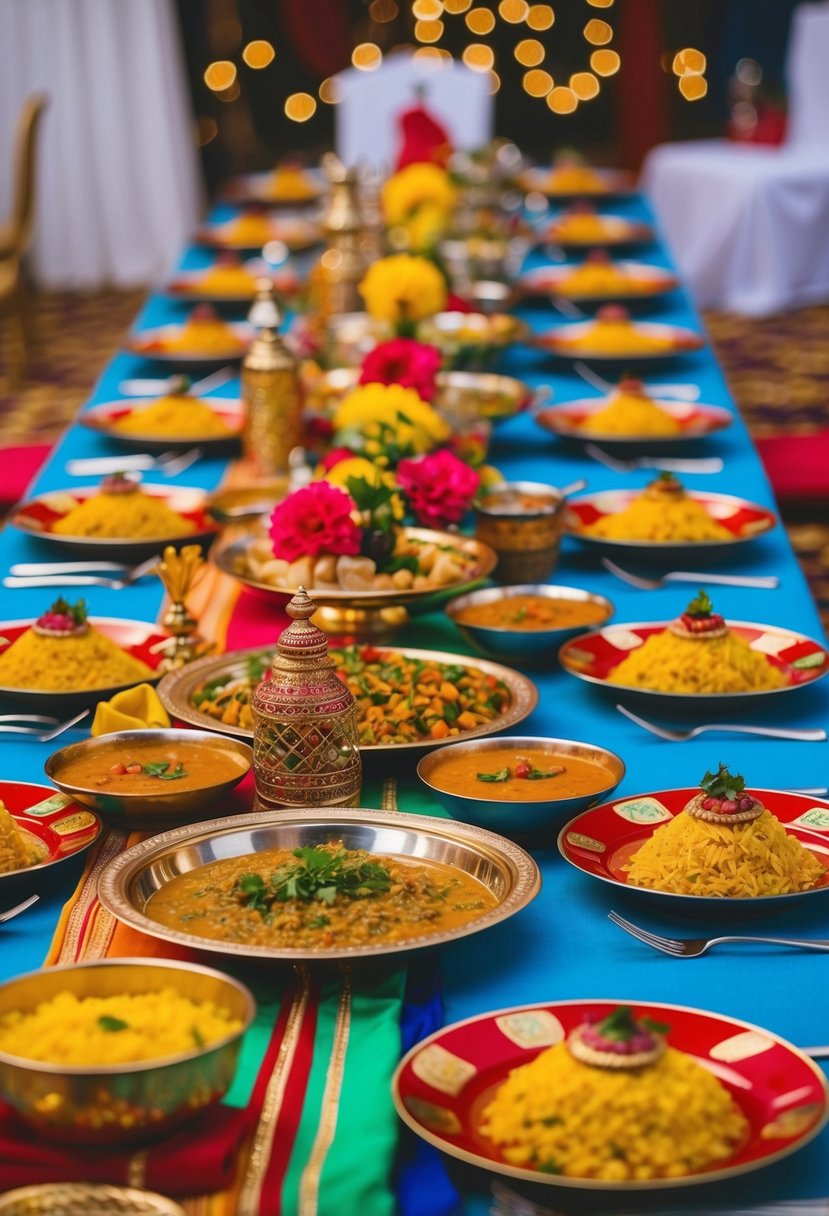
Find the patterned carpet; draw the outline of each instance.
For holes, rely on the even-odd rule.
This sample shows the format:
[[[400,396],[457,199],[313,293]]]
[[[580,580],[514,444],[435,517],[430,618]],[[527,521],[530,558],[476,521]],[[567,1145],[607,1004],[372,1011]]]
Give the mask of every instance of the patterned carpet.
[[[829,426],[829,307],[819,307],[763,321],[710,312],[705,319],[732,391],[753,434],[758,437],[787,432],[809,433]],[[141,303],[143,292],[108,292],[92,295],[64,293],[38,296],[36,303],[37,348],[33,356],[26,386],[13,394],[0,367],[0,444],[43,442],[54,438],[69,423],[90,392],[100,369],[111,358]],[[826,506],[815,505],[783,519],[829,630],[829,523]]]

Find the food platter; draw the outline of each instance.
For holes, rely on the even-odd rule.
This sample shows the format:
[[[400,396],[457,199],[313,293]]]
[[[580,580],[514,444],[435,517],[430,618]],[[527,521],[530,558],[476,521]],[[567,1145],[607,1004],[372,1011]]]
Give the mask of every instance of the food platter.
[[[223,192],[223,199],[238,204],[248,204],[265,205],[271,207],[299,208],[315,205],[323,197],[326,187],[325,178],[319,170],[300,170],[301,177],[308,192],[301,197],[296,194],[279,190],[275,171],[239,175],[229,183]]]
[[[171,636],[152,623],[117,618],[89,617],[89,625],[114,642],[128,654],[155,669],[161,660],[160,647]],[[0,697],[20,705],[47,712],[59,707],[66,710],[83,707],[108,698],[125,687],[132,687],[136,680],[129,683],[84,689],[60,690],[21,688],[0,685]],[[0,656],[15,641],[31,627],[34,620],[0,621]],[[156,676],[147,682],[155,682]]]
[[[613,683],[609,678],[611,670],[649,638],[667,629],[671,621],[611,624],[598,631],[583,634],[565,643],[559,653],[559,661],[564,670],[582,680],[601,687],[619,698],[643,698],[653,703],[661,703],[665,712],[678,707],[711,710],[741,706],[790,693],[808,686],[829,672],[829,654],[820,643],[786,627],[727,620],[727,628],[756,652],[767,655],[769,662],[783,673],[786,683],[777,688],[739,692],[707,693],[670,692]]]
[[[165,288],[165,294],[177,299],[217,303],[250,303],[255,295],[256,279],[266,278],[271,281],[277,294],[284,297],[294,296],[301,288],[303,282],[295,270],[275,269],[263,260],[256,260],[244,264],[252,277],[249,289],[234,291],[211,288],[207,276],[210,270],[180,271]]]
[[[806,891],[754,897],[730,897],[700,896],[654,890],[630,884],[624,871],[629,859],[661,825],[671,821],[699,791],[697,787],[661,790],[604,802],[574,817],[561,831],[558,838],[558,848],[564,859],[583,873],[640,902],[655,911],[681,915],[722,917],[758,915],[782,911],[805,902],[829,897],[829,872],[825,882]],[[829,868],[829,802],[806,794],[750,788],[750,792],[757,796],[795,838]]]
[[[632,434],[610,433],[588,430],[585,425],[590,416],[607,407],[611,398],[592,398],[564,402],[557,406],[546,407],[535,413],[535,419],[541,427],[563,438],[610,445],[628,445],[641,449],[643,445],[670,445],[697,440],[724,430],[733,423],[733,414],[724,407],[656,398],[651,398],[655,405],[674,419],[681,429],[671,434]]]
[[[521,171],[517,183],[522,190],[543,194],[549,198],[556,200],[583,198],[600,199],[629,194],[633,192],[633,184],[631,174],[619,170],[589,167],[587,171],[595,181],[594,186],[579,189],[567,188],[557,188],[554,181],[556,169],[539,166],[534,166]]]
[[[215,397],[199,399],[206,405],[222,420],[229,432],[227,435],[159,435],[137,431],[125,432],[119,429],[116,424],[152,405],[153,399],[129,398],[98,404],[80,414],[77,419],[83,426],[125,446],[161,451],[174,448],[198,446],[214,448],[233,443],[241,435],[244,419],[243,407],[239,399]]]
[[[260,647],[219,656],[207,656],[163,677],[158,689],[163,704],[172,717],[189,725],[244,740],[252,739],[252,729],[228,724],[193,705],[193,696],[203,685],[227,678],[231,681],[242,681],[242,687],[253,688],[251,673],[257,671],[273,650]],[[462,739],[480,738],[501,732],[520,723],[534,710],[538,700],[538,691],[530,679],[513,669],[491,661],[450,653],[389,646],[383,646],[381,650],[416,660],[459,666],[478,670],[503,682],[508,687],[510,704],[489,723],[442,740],[424,740],[394,744],[364,745],[360,750],[369,754],[393,752],[423,752],[444,742],[448,743]]]
[[[183,324],[170,324],[138,331],[125,342],[124,349],[135,355],[162,363],[183,367],[205,367],[241,360],[254,336],[254,328],[245,322],[227,322],[225,327],[233,333],[226,346],[217,346],[208,350],[170,350],[167,345],[170,341],[178,341],[184,328]]]
[[[421,816],[359,809],[345,811],[332,808],[294,810],[289,808],[272,812],[225,817],[168,831],[137,844],[114,859],[100,876],[98,895],[103,906],[122,922],[149,935],[181,946],[239,957],[317,962],[382,956],[442,944],[500,924],[530,903],[540,889],[540,874],[536,863],[523,849],[502,837],[471,825]],[[460,927],[428,936],[362,946],[305,949],[256,945],[212,939],[165,926],[146,915],[148,900],[175,875],[220,859],[244,856],[270,848],[297,848],[322,844],[340,840],[347,849],[362,849],[371,854],[447,864],[475,877],[496,897],[497,904]]]
[[[3,779],[0,783],[0,800],[20,828],[38,841],[45,851],[41,860],[25,868],[0,873],[0,889],[4,900],[25,888],[46,890],[51,880],[41,881],[43,872],[89,848],[100,833],[102,826],[98,816],[53,787]]]
[[[650,299],[674,290],[678,287],[679,281],[675,275],[666,269],[645,263],[629,261],[617,261],[612,266],[632,279],[630,283],[605,291],[593,290],[581,291],[567,285],[567,278],[583,264],[570,263],[537,267],[522,274],[517,281],[517,287],[523,295],[533,297],[561,296],[582,302],[632,301]]]
[[[418,1043],[402,1060],[393,1079],[393,1098],[399,1116],[416,1135],[452,1157],[490,1172],[553,1188],[625,1192],[648,1191],[720,1182],[761,1168],[792,1154],[815,1137],[827,1121],[827,1084],[819,1068],[798,1049],[764,1029],[733,1018],[680,1005],[626,1000],[635,1013],[669,1025],[669,1045],[692,1056],[722,1082],[746,1117],[750,1128],[746,1141],[724,1165],[680,1177],[624,1182],[572,1177],[511,1165],[479,1128],[482,1111],[511,1070],[534,1059],[542,1049],[560,1041],[590,1013],[606,1014],[623,1002],[615,999],[561,1001],[497,1010],[447,1026]]]
[[[630,557],[651,562],[675,561],[723,556],[732,553],[737,546],[753,541],[771,531],[777,523],[775,514],[769,509],[739,497],[712,492],[686,491],[687,497],[704,507],[710,516],[732,535],[727,539],[696,541],[671,541],[635,540],[591,535],[584,530],[603,517],[616,514],[626,508],[641,494],[640,490],[606,490],[568,499],[565,508],[564,523],[565,533],[581,543],[592,546],[611,555],[629,553]]]
[[[654,238],[654,231],[648,224],[631,220],[620,215],[602,213],[600,217],[602,221],[602,232],[583,236],[568,234],[566,228],[562,228],[562,221],[567,220],[564,212],[547,218],[535,229],[536,244],[552,243],[565,247],[579,248],[608,247],[650,243]]]
[[[648,322],[634,322],[631,330],[645,339],[656,339],[669,344],[650,349],[608,350],[575,343],[590,332],[597,322],[590,320],[558,325],[549,330],[534,333],[527,343],[553,357],[631,365],[668,359],[700,350],[706,345],[705,337],[690,329],[674,325]]]
[[[100,492],[97,486],[83,487],[51,491],[16,506],[10,518],[10,523],[29,535],[69,549],[92,552],[126,560],[138,560],[157,551],[160,555],[162,548],[169,544],[197,543],[208,546],[219,532],[218,524],[207,514],[205,491],[194,487],[166,486],[142,483],[141,492],[160,501],[192,524],[192,531],[155,537],[105,537],[61,534],[54,531],[55,525],[76,506]]]
[[[283,244],[292,252],[304,251],[319,243],[322,238],[320,225],[306,216],[268,216],[267,230],[262,233],[264,239],[255,240],[237,236],[235,228],[237,219],[202,227],[196,234],[197,243],[211,248],[241,251],[259,251],[271,241]]]

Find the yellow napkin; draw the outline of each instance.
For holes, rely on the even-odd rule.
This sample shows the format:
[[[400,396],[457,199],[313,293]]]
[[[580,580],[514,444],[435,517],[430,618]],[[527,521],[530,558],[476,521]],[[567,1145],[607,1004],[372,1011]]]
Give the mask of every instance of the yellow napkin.
[[[146,682],[118,693],[109,701],[100,702],[97,707],[90,734],[96,736],[128,730],[170,727],[171,722],[154,688]]]

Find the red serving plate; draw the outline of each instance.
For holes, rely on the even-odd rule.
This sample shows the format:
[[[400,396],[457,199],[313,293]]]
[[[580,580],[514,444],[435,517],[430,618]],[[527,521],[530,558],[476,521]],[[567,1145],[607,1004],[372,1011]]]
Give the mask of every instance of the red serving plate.
[[[0,799],[19,827],[46,846],[47,853],[43,860],[32,866],[0,874],[0,887],[6,895],[10,886],[14,885],[15,889],[22,884],[45,889],[49,881],[37,882],[42,871],[77,854],[90,846],[100,833],[102,826],[98,816],[70,798],[51,787],[26,782],[0,781]]]
[[[827,1121],[827,1085],[821,1070],[793,1045],[750,1023],[685,1006],[625,1000],[598,999],[554,1002],[490,1012],[444,1028],[422,1041],[404,1057],[393,1078],[393,1097],[399,1116],[417,1135],[451,1156],[494,1173],[558,1188],[626,1192],[694,1186],[754,1171],[791,1154],[815,1137]],[[483,1110],[512,1069],[527,1063],[582,1022],[586,1013],[608,1014],[620,1004],[632,1005],[636,1017],[646,1015],[669,1025],[669,1045],[689,1054],[720,1079],[746,1117],[751,1128],[746,1142],[725,1165],[683,1177],[624,1183],[553,1175],[511,1165],[479,1129]]]
[[[785,627],[727,620],[728,628],[757,651],[766,654],[768,661],[783,673],[787,682],[779,688],[735,693],[672,693],[612,683],[610,673],[626,656],[652,636],[665,630],[670,621],[608,625],[599,630],[583,634],[565,643],[559,651],[560,665],[570,674],[624,696],[633,695],[664,700],[674,706],[717,706],[779,695],[806,686],[825,676],[829,667],[829,652],[818,642]]]
[[[586,398],[543,409],[535,415],[537,421],[543,428],[560,436],[594,443],[628,445],[632,446],[673,444],[696,439],[721,431],[733,423],[733,414],[723,407],[653,398],[653,402],[676,421],[681,429],[668,435],[604,433],[585,429],[588,419],[611,403],[609,398]],[[619,497],[626,492],[618,491]],[[595,501],[595,495],[588,501]]]
[[[640,222],[634,222],[620,215],[602,214],[601,217],[605,224],[603,234],[583,238],[567,235],[561,224],[563,213],[551,218],[537,229],[539,243],[551,242],[562,246],[583,248],[617,246],[629,244],[650,243],[654,238],[654,231],[650,225]]]
[[[723,916],[782,910],[812,897],[829,895],[829,802],[811,796],[776,790],[750,789],[781,822],[789,833],[814,854],[828,870],[818,886],[806,891],[772,896],[728,898],[653,891],[630,884],[624,869],[631,857],[658,828],[678,814],[699,791],[699,787],[663,790],[608,801],[576,816],[563,828],[558,838],[558,848],[565,859],[588,876],[624,889],[627,893],[671,912]]]
[[[573,340],[590,332],[596,322],[588,320],[557,326],[550,330],[534,333],[528,343],[553,356],[603,362],[626,363],[652,362],[699,350],[706,345],[705,338],[693,330],[673,325],[648,322],[633,322],[633,328],[644,336],[663,338],[670,341],[670,346],[655,350],[610,352],[581,345],[573,345]]]
[[[216,398],[200,398],[223,422],[231,433],[226,436],[164,436],[143,434],[139,432],[127,433],[116,429],[115,424],[153,404],[153,399],[123,399],[97,405],[81,413],[78,417],[79,422],[88,428],[126,445],[161,450],[180,447],[190,447],[196,444],[201,447],[225,444],[241,435],[244,419],[244,412],[240,399]]]
[[[678,287],[679,281],[675,275],[665,269],[648,264],[628,261],[619,261],[614,263],[615,268],[624,272],[631,278],[632,282],[607,291],[586,290],[582,291],[567,287],[566,281],[570,274],[579,267],[579,263],[541,267],[528,271],[519,278],[517,286],[525,295],[534,296],[557,295],[584,301],[598,300],[605,301],[646,299],[672,291]]]
[[[552,199],[589,198],[599,200],[611,197],[633,193],[633,178],[631,174],[621,170],[608,169],[591,167],[591,173],[601,181],[595,187],[577,190],[556,188],[554,178],[556,171],[555,167],[534,166],[525,170],[519,175],[518,184],[521,189],[541,193]]]
[[[251,283],[250,289],[242,292],[221,292],[210,288],[206,279],[207,271],[180,272],[166,287],[165,293],[176,298],[191,299],[224,303],[251,302],[255,293],[255,284]],[[257,278],[267,278],[272,282],[275,290],[279,295],[288,296],[296,294],[302,288],[302,281],[295,271],[274,271],[266,262],[260,262],[252,271]]]
[[[226,347],[208,351],[169,349],[168,342],[179,339],[184,325],[172,324],[140,331],[128,338],[124,345],[124,349],[140,357],[182,366],[204,366],[241,360],[254,336],[254,330],[250,325],[240,322],[228,322],[227,325],[237,339]]]
[[[271,241],[283,244],[291,251],[300,251],[310,248],[322,239],[322,231],[318,223],[306,217],[276,216],[270,215],[266,239],[260,242],[241,239],[235,235],[235,221],[231,220],[218,224],[203,226],[196,234],[196,240],[199,244],[218,249],[241,250],[259,250]]]

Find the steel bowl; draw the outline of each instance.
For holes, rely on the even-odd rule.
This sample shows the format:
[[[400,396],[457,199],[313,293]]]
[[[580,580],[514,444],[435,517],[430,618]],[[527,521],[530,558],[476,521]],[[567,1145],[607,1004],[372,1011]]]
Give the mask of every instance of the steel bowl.
[[[170,831],[139,843],[116,857],[101,874],[98,893],[101,904],[119,920],[151,936],[199,950],[241,957],[319,962],[396,954],[441,944],[487,929],[520,911],[537,895],[542,880],[534,860],[516,844],[477,826],[419,815],[380,812],[364,809],[285,810],[213,820]],[[498,904],[461,927],[412,939],[352,947],[314,948],[271,947],[207,939],[162,925],[145,914],[151,896],[175,876],[220,859],[239,857],[269,849],[314,846],[334,840],[341,841],[347,849],[364,849],[371,854],[443,862],[474,876],[496,896]]]
[[[213,806],[248,775],[253,763],[253,751],[247,744],[220,734],[189,729],[172,728],[125,731],[94,737],[66,746],[50,756],[44,767],[47,776],[62,792],[126,830],[158,830],[202,818],[206,809]],[[238,772],[228,779],[194,790],[178,791],[175,782],[158,781],[158,791],[151,794],[132,794],[124,791],[108,792],[99,787],[85,787],[66,781],[62,775],[69,764],[81,757],[87,757],[114,743],[122,743],[127,750],[131,743],[156,742],[161,746],[198,744],[209,745],[212,751],[240,758]]]
[[[65,991],[80,997],[155,992],[167,987],[195,1001],[213,1001],[242,1021],[242,1028],[210,1046],[197,1048],[182,1054],[123,1065],[71,1066],[31,1060],[0,1051],[0,1094],[36,1132],[62,1142],[89,1145],[113,1145],[160,1138],[218,1100],[227,1092],[235,1073],[242,1036],[254,1018],[255,1002],[249,991],[239,982],[205,966],[168,960],[116,959],[45,968],[0,984],[0,1018],[14,1011],[27,1012]]]
[[[565,739],[523,736],[500,737],[450,744],[422,758],[416,767],[419,778],[445,810],[455,818],[491,831],[503,832],[510,837],[524,837],[554,843],[559,829],[576,814],[603,800],[618,786],[625,774],[625,764],[617,754],[598,745]],[[482,796],[454,794],[442,788],[436,779],[440,766],[447,756],[460,753],[477,756],[490,767],[497,762],[498,753],[513,752],[520,747],[549,749],[551,754],[564,754],[604,765],[609,771],[608,784],[595,793],[530,802],[500,801]]]
[[[532,595],[547,598],[594,604],[602,609],[604,615],[595,624],[598,629],[614,614],[614,604],[603,596],[574,587],[545,584],[522,584],[482,589],[455,598],[446,605],[445,612],[467,639],[483,654],[502,661],[533,669],[541,669],[556,666],[558,649],[564,641],[583,631],[582,626],[524,630],[507,625],[499,626],[482,626],[461,622],[458,618],[461,612],[470,606],[502,601],[521,595]]]

